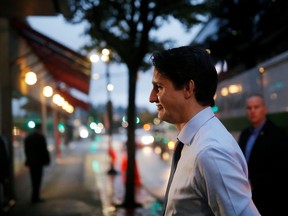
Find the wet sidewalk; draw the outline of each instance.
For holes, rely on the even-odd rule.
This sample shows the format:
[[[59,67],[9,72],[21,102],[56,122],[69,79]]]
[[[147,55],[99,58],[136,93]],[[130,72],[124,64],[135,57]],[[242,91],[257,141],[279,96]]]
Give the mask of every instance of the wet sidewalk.
[[[114,168],[118,171],[117,175],[108,175],[107,172],[110,167],[110,159],[107,152],[107,136],[99,137],[95,140],[84,140],[70,143],[62,152],[61,158],[55,159],[53,164],[44,169],[44,180],[42,188],[42,196],[46,201],[42,203],[30,204],[30,181],[27,168],[23,167],[20,174],[15,178],[16,204],[7,214],[9,216],[80,216],[117,216],[132,215],[155,216],[160,215],[161,209],[161,201],[164,195],[166,185],[169,172],[169,163],[164,161],[149,148],[138,150],[136,154],[137,164],[140,175],[141,185],[136,188],[135,201],[143,206],[132,211],[122,208],[115,207],[122,204],[125,195],[124,180],[124,171],[121,165],[123,161],[123,141],[117,138],[113,138],[113,148],[117,154],[117,161]]]

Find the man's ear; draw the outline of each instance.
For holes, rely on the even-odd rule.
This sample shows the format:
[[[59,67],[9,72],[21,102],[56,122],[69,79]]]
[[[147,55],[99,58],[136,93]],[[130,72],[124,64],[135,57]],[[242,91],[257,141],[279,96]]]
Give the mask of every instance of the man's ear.
[[[191,80],[185,84],[184,90],[185,98],[187,99],[194,95],[194,92],[195,84],[193,80]]]

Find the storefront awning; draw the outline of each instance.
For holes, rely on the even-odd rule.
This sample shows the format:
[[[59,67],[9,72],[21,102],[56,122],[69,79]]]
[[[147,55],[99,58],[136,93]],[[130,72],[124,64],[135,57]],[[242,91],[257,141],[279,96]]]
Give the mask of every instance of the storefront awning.
[[[83,101],[78,99],[73,96],[68,92],[58,89],[57,88],[56,92],[66,99],[72,106],[76,107],[76,106],[81,108],[85,110],[88,110],[90,106],[88,103],[84,102]]]
[[[16,28],[19,32],[19,34],[25,38],[33,51],[39,58],[45,66],[56,82],[63,82],[69,86],[78,90],[86,94],[90,93],[89,92],[90,77],[91,67],[91,63],[89,59],[55,41],[36,31],[23,21],[15,20],[11,20],[11,25]]]

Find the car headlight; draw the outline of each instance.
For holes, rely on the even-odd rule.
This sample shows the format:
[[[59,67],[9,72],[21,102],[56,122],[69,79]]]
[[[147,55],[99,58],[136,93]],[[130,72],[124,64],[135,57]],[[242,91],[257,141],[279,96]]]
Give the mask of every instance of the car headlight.
[[[148,145],[153,143],[154,141],[154,137],[151,135],[144,135],[146,136],[142,136],[141,141],[143,145]]]

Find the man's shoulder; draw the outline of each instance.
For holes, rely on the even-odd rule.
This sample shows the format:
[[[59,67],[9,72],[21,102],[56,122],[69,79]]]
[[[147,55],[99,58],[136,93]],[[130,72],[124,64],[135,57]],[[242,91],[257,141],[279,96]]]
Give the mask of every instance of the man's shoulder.
[[[263,128],[267,128],[266,129],[268,128],[269,130],[273,129],[276,130],[283,131],[285,130],[273,121],[269,119],[267,119]]]
[[[268,119],[267,120],[263,128],[263,130],[265,134],[269,134],[275,136],[279,136],[283,138],[287,138],[288,140],[288,135],[284,128],[278,125],[274,122]]]

